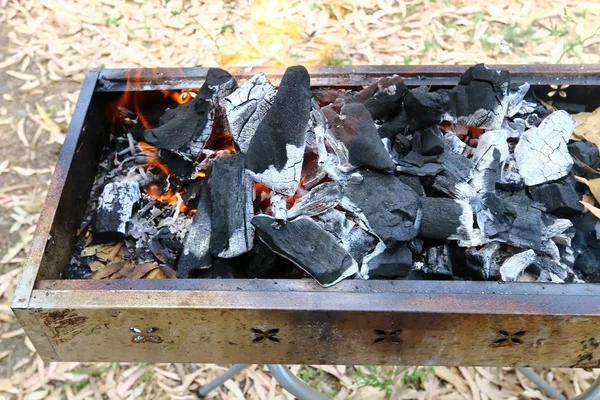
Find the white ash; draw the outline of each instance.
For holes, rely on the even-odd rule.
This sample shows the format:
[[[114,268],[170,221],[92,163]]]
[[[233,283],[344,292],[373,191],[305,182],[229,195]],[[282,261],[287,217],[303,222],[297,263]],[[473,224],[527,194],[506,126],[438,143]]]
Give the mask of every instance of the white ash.
[[[295,204],[287,211],[287,218],[292,219],[301,215],[314,216],[322,213],[338,205],[341,198],[341,191],[339,185],[334,182],[325,182],[313,188],[302,196],[296,199]]]
[[[122,181],[108,183],[104,188],[99,200],[98,207],[110,213],[116,208],[119,214],[119,219],[118,232],[125,233],[126,231],[126,224],[131,217],[134,205],[141,199],[141,193],[139,189],[139,184],[135,181],[122,180]]]
[[[467,144],[461,141],[459,137],[452,134],[445,134],[443,137],[445,144],[446,149],[454,153],[464,155],[466,150]]]
[[[240,87],[228,96],[222,102],[222,106],[225,108],[230,131],[236,144],[242,153],[246,153],[251,140],[258,126],[270,108],[276,93],[275,88],[262,72],[248,80]]]
[[[286,196],[280,193],[272,193],[270,198],[271,206],[271,210],[273,215],[276,219],[284,221],[288,219],[287,213]]]
[[[518,113],[522,109],[523,100],[530,88],[530,84],[526,82],[519,86],[518,91],[509,91],[508,96],[508,101],[506,115],[508,117],[512,117]]]
[[[550,239],[554,240],[555,243],[567,246],[571,246],[571,240],[576,232],[571,232],[567,233],[566,231],[573,227],[573,223],[569,219],[553,218],[546,223],[542,232],[542,242]]]
[[[254,180],[261,183],[270,188],[274,191],[289,196],[293,195],[296,191],[300,180],[304,155],[304,145],[299,147],[290,144],[286,144],[286,163],[280,171],[271,164],[267,170],[257,173],[247,169],[247,171]]]
[[[514,155],[520,173],[523,177],[527,186],[532,186],[559,179],[567,175],[571,169],[573,161],[567,147],[567,143],[573,132],[575,125],[575,120],[565,111],[561,110],[554,112],[544,119],[537,128],[532,128],[524,133],[515,148]]]
[[[515,281],[518,279],[528,266],[529,266],[536,260],[536,255],[534,251],[530,249],[514,255],[505,260],[500,269],[501,279],[506,282]]]
[[[374,250],[370,253],[363,259],[359,274],[364,280],[369,279],[369,273],[370,269],[369,266],[369,262],[376,257],[384,253],[387,248],[383,241],[379,241]]]
[[[473,163],[475,165],[470,183],[474,188],[477,193],[489,191],[494,191],[496,181],[501,178],[505,163],[509,156],[509,152],[506,131],[499,130],[489,131],[481,135],[479,143],[473,154]]]

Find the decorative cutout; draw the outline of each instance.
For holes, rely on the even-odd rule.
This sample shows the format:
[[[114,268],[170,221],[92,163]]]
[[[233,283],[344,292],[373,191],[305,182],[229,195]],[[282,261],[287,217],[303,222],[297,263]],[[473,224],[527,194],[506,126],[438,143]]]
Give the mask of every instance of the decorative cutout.
[[[280,329],[276,328],[265,331],[255,328],[251,328],[251,331],[255,334],[255,338],[253,340],[254,343],[266,341],[270,341],[278,343],[281,342],[279,338],[275,337],[280,331]]]
[[[550,85],[551,89],[554,89],[547,93],[548,98],[549,97],[553,97],[558,94],[560,97],[565,98],[567,97],[567,94],[565,90],[566,89],[571,85],[566,84],[568,85]]]
[[[156,333],[159,329],[155,327],[146,328],[145,333],[142,329],[135,327],[129,327],[130,331],[136,334],[132,339],[132,343],[162,343],[163,341],[162,337],[157,335],[153,335],[153,333]]]
[[[402,342],[399,336],[402,332],[402,330],[385,330],[375,329],[374,332],[377,336],[373,341],[373,343],[377,343],[386,342],[398,345]]]
[[[519,331],[515,333],[510,333],[507,331],[501,330],[497,333],[501,336],[491,344],[495,347],[501,347],[513,345],[518,345],[522,344],[522,338],[526,333],[526,331]]]

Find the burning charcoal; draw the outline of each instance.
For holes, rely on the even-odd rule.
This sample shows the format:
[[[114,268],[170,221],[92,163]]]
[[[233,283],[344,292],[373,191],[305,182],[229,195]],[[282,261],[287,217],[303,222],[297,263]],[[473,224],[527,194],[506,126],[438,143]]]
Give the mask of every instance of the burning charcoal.
[[[432,279],[453,279],[453,273],[452,262],[450,254],[450,250],[448,245],[443,245],[441,246],[433,247],[426,250],[425,262],[422,269],[427,278]]]
[[[248,147],[246,159],[246,168],[255,181],[259,182],[277,192],[287,195],[293,195],[299,183],[304,155],[305,139],[310,112],[311,103],[310,86],[310,78],[305,68],[301,66],[287,68],[283,77],[278,91],[274,99],[273,104],[260,123]]]
[[[250,143],[258,127],[265,115],[272,105],[276,92],[274,87],[269,81],[264,74],[260,73],[247,81],[233,93],[224,99],[223,104],[226,111],[230,131],[237,146],[242,153],[246,153]]]
[[[402,244],[395,249],[388,248],[382,253],[374,257],[368,261],[368,279],[375,279],[380,278],[385,279],[406,277],[409,273],[413,264],[413,257],[411,252],[408,248],[406,244]]]
[[[421,134],[420,137],[420,153],[423,155],[440,155],[444,150],[444,143],[442,134],[439,127],[436,126],[425,129]]]
[[[474,247],[468,248],[466,251],[466,267],[473,272],[477,278],[485,280],[492,279],[498,279],[500,276],[500,269],[499,260],[501,244],[498,242],[491,242],[478,249]]]
[[[444,116],[451,107],[451,101],[447,90],[442,90],[435,92],[428,92],[427,87],[421,87],[407,91],[405,97],[405,111],[409,130],[414,131],[432,126],[437,125],[444,120]]]
[[[541,203],[546,207],[546,211],[562,218],[568,218],[583,212],[583,207],[579,201],[581,197],[577,193],[572,185],[559,181],[529,187],[529,192],[534,201]]]
[[[475,166],[470,184],[475,188],[476,192],[495,192],[496,183],[501,179],[504,166],[509,156],[509,151],[506,131],[498,130],[485,132],[480,138],[479,146],[475,149],[472,160]]]
[[[342,195],[339,185],[334,182],[325,182],[313,188],[303,196],[297,199],[292,207],[287,212],[287,218],[292,219],[300,215],[304,215],[313,216],[326,211],[336,206],[341,199]]]
[[[199,179],[195,179],[186,185],[185,190],[183,197],[184,202],[189,209],[196,209],[199,201],[202,188],[205,180]]]
[[[406,131],[408,126],[408,122],[406,117],[406,113],[403,107],[400,111],[395,117],[388,121],[383,124],[378,130],[378,132],[381,138],[386,138],[393,139],[398,136],[403,136]]]
[[[530,84],[526,82],[520,85],[512,84],[510,85],[510,89],[508,93],[507,110],[506,117],[512,117],[518,113],[521,108],[524,99],[530,88]]]
[[[401,108],[405,94],[407,89],[401,77],[395,76],[382,78],[377,82],[359,92],[355,99],[353,100],[363,104],[371,115],[373,120],[387,120],[397,115]]]
[[[211,206],[210,191],[207,183],[203,184],[198,205],[184,243],[184,246],[177,265],[177,278],[191,278],[193,271],[210,269],[212,265],[212,257],[210,253],[211,233]]]
[[[206,100],[210,100],[214,101],[216,105],[222,100],[236,89],[237,83],[230,73],[220,68],[210,68],[208,69],[205,81],[199,91],[198,96]]]
[[[183,248],[182,244],[175,236],[168,227],[162,227],[157,234],[152,237],[148,244],[150,249],[156,258],[163,263],[172,266],[176,264],[177,259]]]
[[[388,246],[398,241],[408,241],[417,235],[420,226],[420,209],[421,203],[416,192],[392,175],[383,174],[372,171],[367,170],[363,171],[364,181],[358,185],[347,185],[345,195],[358,207],[364,212],[370,226],[381,240]]]
[[[527,186],[532,186],[559,179],[568,174],[571,169],[573,162],[567,147],[567,143],[574,129],[575,121],[567,112],[561,110],[553,113],[542,121],[539,127],[530,129],[524,133],[515,148],[514,154],[520,173],[523,177]]]
[[[424,197],[421,199],[422,207],[422,222],[419,237],[425,239],[469,240],[473,234],[473,211],[471,207],[468,203],[463,201],[445,198]]]
[[[347,251],[342,248],[334,236],[324,230],[310,217],[302,216],[283,225],[279,224],[274,218],[264,215],[260,215],[252,218],[252,223],[256,228],[260,238],[276,253],[292,261],[318,281],[322,286],[327,287],[333,285],[341,280],[358,272],[358,266]],[[302,246],[297,245],[302,242]]]
[[[500,268],[501,279],[506,282],[517,281],[517,280],[525,270],[528,267],[533,264],[536,260],[536,255],[534,251],[530,249],[520,253],[514,255],[505,260]]]
[[[386,150],[377,131],[374,123],[369,112],[365,106],[359,103],[352,103],[341,106],[341,112],[338,116],[331,105],[322,109],[332,129],[335,137],[343,143],[348,150],[349,162],[353,165],[360,167],[364,167],[376,170],[387,171],[393,170],[394,164],[389,154]]]
[[[144,134],[145,141],[158,148],[172,151],[190,160],[194,158],[202,148],[209,136],[204,133],[209,117],[209,103],[198,95],[195,99],[171,109],[167,109],[164,115],[160,118],[160,122],[157,128],[146,130]]]
[[[138,203],[141,197],[138,182],[125,180],[120,182],[110,183],[105,186],[99,200],[93,227],[93,238],[95,243],[100,243],[117,242],[124,239],[126,232],[126,226],[131,217],[134,206]]]
[[[477,127],[488,130],[500,129],[503,120],[506,113],[509,99],[507,95],[510,79],[508,71],[491,69],[482,63],[470,68],[461,76],[459,85],[452,89],[453,109],[451,113],[456,115],[458,123],[468,126]]]
[[[222,258],[233,258],[249,251],[252,247],[254,232],[250,222],[253,216],[252,194],[254,190],[253,184],[245,172],[244,166],[245,158],[243,154],[239,153],[234,155],[214,160],[211,164],[211,171],[208,183],[212,205],[211,224],[212,229],[211,242],[211,251],[214,256]]]

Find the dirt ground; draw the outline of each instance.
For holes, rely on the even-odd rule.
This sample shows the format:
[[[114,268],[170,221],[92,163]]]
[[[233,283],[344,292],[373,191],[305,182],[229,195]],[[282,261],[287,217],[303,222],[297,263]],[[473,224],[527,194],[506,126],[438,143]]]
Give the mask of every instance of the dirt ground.
[[[55,0],[0,0],[0,399],[70,399],[155,398],[194,399],[192,390],[222,372],[225,367],[199,364],[161,364],[157,365],[64,363],[43,364],[8,308],[33,232],[85,72],[92,67],[189,66],[396,64],[550,63],[600,63],[600,3],[592,1],[498,1],[328,0],[323,1],[275,0],[204,2],[196,0],[111,0],[93,1]],[[510,368],[446,368],[326,366],[293,366],[292,371],[331,397],[359,399],[543,399],[547,398],[521,374]],[[225,399],[289,399],[262,366],[254,366],[210,396]],[[600,370],[540,370],[546,379],[570,397],[586,389],[599,374]]]

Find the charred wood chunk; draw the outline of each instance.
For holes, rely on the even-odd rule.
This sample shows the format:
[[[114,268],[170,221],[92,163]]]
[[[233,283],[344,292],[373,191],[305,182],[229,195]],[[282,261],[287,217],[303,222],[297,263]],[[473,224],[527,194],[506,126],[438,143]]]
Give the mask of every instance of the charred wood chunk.
[[[395,136],[394,148],[401,156],[406,154],[410,152],[412,149],[412,144],[410,139],[404,135],[400,134]],[[382,136],[381,133],[380,131],[380,136]]]
[[[177,264],[177,278],[190,278],[197,274],[199,270],[206,270],[212,267],[213,258],[210,252],[211,236],[212,231],[211,226],[211,213],[212,209],[209,189],[205,180],[200,193],[198,205],[184,243],[184,247]],[[207,178],[211,175],[207,175]]]
[[[520,253],[515,254],[504,261],[500,269],[501,279],[506,282],[515,281],[522,275],[526,268],[533,264],[536,259],[536,255],[534,251],[530,249]]]
[[[412,165],[401,163],[401,165],[397,165],[396,171],[402,173],[409,175],[423,177],[431,176],[435,176],[442,172],[443,168],[441,164],[435,163],[426,163],[420,167]]]
[[[425,162],[422,155],[417,152],[413,151],[410,151],[403,157],[398,160],[399,165],[411,167],[412,166],[420,168],[424,166]]]
[[[425,257],[425,261],[422,270],[427,279],[453,279],[453,268],[449,245],[443,245],[441,246],[433,247],[426,250]]]
[[[555,282],[562,283],[569,279],[569,271],[558,263],[552,260],[545,257],[537,257],[533,264],[530,268],[533,267],[537,268],[538,282]]]
[[[159,154],[161,160],[167,164],[169,172],[174,175],[178,177],[189,177],[194,171],[194,166],[193,162],[176,153],[174,153],[168,150],[160,150]]]
[[[498,242],[491,242],[478,249],[474,247],[468,248],[466,251],[466,268],[471,271],[476,279],[480,279],[484,280],[493,279],[495,280],[500,278],[500,262],[499,258],[501,254],[500,249],[502,245]]]
[[[406,93],[404,106],[408,125],[408,129],[412,132],[432,126],[437,125],[443,121],[451,106],[451,100],[448,90],[441,90],[434,92],[429,92],[426,86],[410,90]]]
[[[208,182],[212,206],[211,221],[212,232],[211,237],[211,252],[215,257],[226,258],[233,258],[249,251],[253,243],[254,230],[250,222],[253,216],[252,193],[254,189],[252,182],[248,177],[244,168],[245,156],[239,153],[231,156],[217,159],[212,162],[210,175]]]
[[[405,243],[394,249],[388,248],[382,253],[369,260],[368,265],[368,273],[369,279],[379,279],[399,278],[406,277],[409,273],[413,265],[413,258],[412,253]]]
[[[310,217],[302,216],[281,226],[274,218],[262,214],[253,218],[252,223],[255,227],[261,240],[265,243],[276,253],[292,261],[309,274],[325,287],[333,285],[341,280],[358,272],[358,266],[347,251],[340,245],[334,236],[324,230]]]
[[[225,70],[218,68],[210,68],[207,72],[206,79],[201,87],[197,96],[207,100],[214,100],[215,104],[233,92],[237,87],[237,82],[230,73]]]
[[[339,185],[335,182],[325,182],[313,188],[297,200],[294,204],[287,212],[288,219],[292,219],[300,215],[314,216],[322,213],[338,205],[341,199],[342,195]]]
[[[546,207],[546,211],[559,217],[564,218],[569,218],[583,212],[583,207],[579,201],[581,198],[572,185],[558,181],[529,187],[529,192],[534,201],[541,203]]]
[[[512,117],[518,113],[521,108],[524,99],[530,88],[530,84],[526,82],[520,85],[513,83],[511,83],[508,93],[507,104],[507,110],[506,117]]]
[[[508,107],[508,90],[510,82],[510,76],[508,71],[491,69],[483,64],[477,64],[466,71],[461,77],[458,85],[452,89],[453,109],[451,113],[457,117],[457,122],[467,126],[472,126],[491,130],[500,128]]]
[[[256,238],[252,249],[247,253],[240,257],[241,261],[240,263],[244,271],[249,278],[260,278],[264,279],[271,278],[279,278],[283,275],[278,270],[277,259],[277,255],[264,243]]]
[[[170,266],[174,266],[183,248],[182,244],[171,231],[168,227],[162,227],[157,234],[152,237],[148,244],[151,251],[159,261]]]
[[[308,125],[311,104],[310,85],[310,78],[306,69],[301,66],[294,66],[287,69],[283,77],[278,91],[273,100],[273,104],[260,123],[251,141],[246,154],[246,167],[254,180],[261,183],[275,191],[287,195],[294,195],[300,179],[304,154],[306,130]]]
[[[568,150],[567,143],[575,127],[575,120],[565,111],[560,110],[553,113],[542,121],[537,128],[532,128],[524,133],[515,148],[514,155],[520,173],[523,177],[527,186],[537,185],[562,178],[569,173],[573,164],[573,160]]]
[[[271,106],[276,93],[276,90],[264,74],[261,73],[246,81],[243,85],[230,95],[224,99],[223,104],[226,111],[229,128],[235,143],[242,153],[246,153],[250,143],[259,125]]]
[[[93,238],[95,243],[102,243],[115,242],[123,240],[127,232],[127,224],[130,220],[134,206],[138,203],[141,197],[138,182],[125,180],[120,182],[110,183],[105,186],[99,200],[94,222],[93,231]]]
[[[376,128],[373,120],[369,112],[365,106],[359,103],[350,103],[342,106],[339,116],[332,106],[324,107],[323,111],[329,123],[336,138],[342,142],[348,150],[349,158],[349,162],[354,166],[370,168],[375,170],[390,171],[394,170],[394,164],[389,154],[386,150]]]
[[[384,77],[377,82],[359,92],[357,96],[354,100],[363,104],[370,114],[373,119],[378,120],[387,120],[397,115],[401,109],[405,95],[408,90],[401,77],[396,76]]]
[[[425,239],[468,239],[468,237],[463,237],[468,231],[472,231],[473,227],[473,210],[467,202],[447,198],[421,197],[422,211],[422,220],[419,237]]]
[[[421,213],[421,202],[416,192],[394,176],[366,170],[363,173],[364,179],[361,184],[347,186],[345,194],[355,205],[363,211],[371,227],[377,236],[387,245],[392,245],[399,241],[407,241],[417,236],[420,227]]]
[[[226,259],[216,258],[213,263],[213,274],[214,278],[219,279],[242,279],[246,277],[242,270],[238,266],[235,260],[230,259]]]
[[[476,192],[494,192],[496,187],[496,183],[501,180],[504,166],[509,156],[509,150],[507,142],[507,133],[504,129],[485,132],[481,137],[478,145],[474,152],[473,157],[474,168],[471,181],[471,185],[475,188]]]
[[[594,168],[600,163],[600,158],[598,147],[592,142],[585,140],[571,142],[567,147],[572,156],[584,164]]]
[[[398,175],[397,177],[401,182],[410,187],[420,196],[424,196],[425,194],[424,188],[419,178],[415,176],[402,175]]]
[[[434,126],[424,130],[419,136],[418,134],[419,140],[419,152],[423,155],[428,156],[432,156],[439,155],[443,153],[445,147],[442,133],[438,126]]]
[[[388,138],[392,140],[398,136],[404,136],[405,133],[408,127],[408,122],[405,111],[404,106],[395,117],[385,122],[378,130],[379,135],[383,138]]]
[[[205,140],[203,132],[209,118],[210,103],[198,95],[195,99],[171,109],[166,110],[164,115],[160,119],[159,125],[157,128],[146,130],[144,134],[145,141],[160,149],[170,150],[179,154],[191,160],[202,147],[204,143],[200,143],[199,147],[195,144],[199,141]]]

